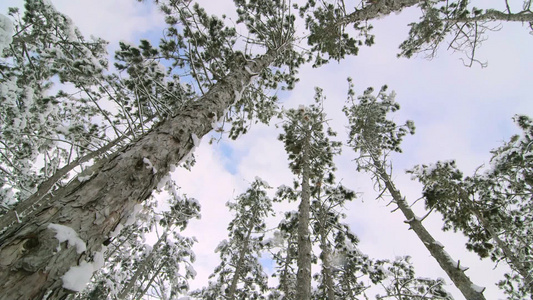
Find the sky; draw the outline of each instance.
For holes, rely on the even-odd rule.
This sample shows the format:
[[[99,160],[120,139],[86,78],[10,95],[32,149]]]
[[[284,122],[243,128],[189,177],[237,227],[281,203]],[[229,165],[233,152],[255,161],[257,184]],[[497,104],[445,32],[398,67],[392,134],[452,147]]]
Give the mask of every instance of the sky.
[[[403,108],[393,116],[396,123],[402,123],[407,119],[415,121],[416,134],[405,138],[402,145],[403,153],[391,156],[394,169],[393,177],[397,186],[410,203],[420,197],[421,186],[410,178],[404,171],[418,164],[454,159],[466,176],[472,174],[478,166],[489,163],[490,151],[519,131],[511,119],[516,114],[533,115],[531,84],[533,80],[533,36],[526,27],[520,24],[503,24],[501,30],[489,33],[488,38],[477,52],[477,58],[488,63],[486,69],[476,65],[470,68],[463,66],[461,54],[450,51],[442,44],[436,57],[429,61],[422,56],[409,59],[396,57],[398,46],[407,36],[408,24],[417,20],[419,13],[415,7],[374,22],[375,46],[360,49],[359,55],[315,69],[305,65],[299,72],[300,81],[294,90],[282,97],[283,107],[292,108],[313,103],[314,87],[318,86],[324,89],[326,111],[332,128],[339,133],[339,140],[346,141],[346,120],[341,110],[346,100],[347,77],[353,78],[356,92],[360,95],[370,85],[377,89],[386,83],[397,95],[396,100]],[[224,204],[244,192],[257,175],[274,187],[284,184],[290,185],[293,179],[282,143],[276,139],[280,132],[275,126],[253,125],[248,134],[234,141],[223,138],[220,142],[210,145],[206,136],[195,153],[197,162],[191,172],[179,169],[173,176],[184,193],[199,200],[202,206],[202,219],[193,221],[182,235],[196,236],[199,242],[195,247],[197,279],[191,284],[193,289],[203,286],[219,261],[214,249],[226,235],[226,228],[232,217]],[[346,186],[359,193],[359,198],[346,205],[347,222],[359,238],[361,251],[376,259],[393,259],[397,256],[410,255],[419,277],[446,278],[447,288],[457,299],[464,299],[411,230],[403,223],[404,217],[387,205],[388,201],[378,200],[369,175],[355,172],[354,153],[347,148],[335,159],[338,169],[336,176]],[[70,17],[85,36],[94,35],[110,41],[109,54],[118,46],[118,41],[124,40],[136,44],[140,38],[157,39],[164,27],[163,17],[149,1],[142,3],[132,0],[50,0],[56,8]],[[464,248],[465,238],[459,233],[441,232],[442,222],[440,216],[435,213],[423,222],[430,233],[445,246],[445,250],[456,260],[469,267],[467,274],[475,284],[486,287],[485,296],[489,299],[504,299],[503,295],[494,284],[505,270],[502,266],[495,269],[490,261],[482,261]],[[211,14],[235,16],[230,0],[201,0],[201,5]],[[1,0],[0,13],[6,13],[6,7],[23,5],[21,0]],[[296,208],[284,205],[275,207],[279,217],[269,223],[274,226],[284,210]],[[423,204],[413,207],[420,215],[424,215]],[[499,7],[504,1],[484,1]],[[273,120],[272,124],[279,124],[281,120]]]

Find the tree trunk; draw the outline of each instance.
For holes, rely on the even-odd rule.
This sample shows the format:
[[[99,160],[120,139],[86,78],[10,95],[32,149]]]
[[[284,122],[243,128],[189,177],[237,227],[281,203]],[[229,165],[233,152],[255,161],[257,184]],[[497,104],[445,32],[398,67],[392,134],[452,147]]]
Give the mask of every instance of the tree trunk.
[[[328,300],[335,300],[335,293],[333,288],[334,286],[331,273],[331,265],[330,250],[327,244],[327,238],[322,233],[321,236],[322,260],[322,271],[325,288],[326,295]]]
[[[310,168],[309,164],[310,158],[309,152],[310,144],[310,133],[307,131],[302,149],[302,192],[301,201],[299,206],[298,225],[298,258],[297,263],[298,267],[296,289],[296,299],[301,300],[307,300],[311,299],[311,275],[312,251],[309,228],[310,208],[310,187],[309,183],[310,173]]]
[[[30,216],[33,209],[36,209],[35,205],[40,204],[41,200],[46,199],[50,200],[51,197],[47,197],[54,185],[72,170],[80,165],[106,153],[116,146],[135,131],[131,130],[126,133],[98,149],[89,153],[66,165],[56,171],[53,176],[42,182],[39,186],[37,191],[33,195],[17,204],[15,208],[0,217],[0,232],[6,229],[15,222],[22,223]]]
[[[485,13],[474,17],[454,18],[448,19],[444,19],[447,21],[451,21],[465,23],[469,22],[486,21],[497,21],[520,22],[533,22],[533,13],[529,11],[524,11],[517,13],[507,13],[492,9],[488,9]]]
[[[188,104],[173,117],[166,120],[145,135],[108,158],[99,162],[90,168],[91,179],[84,181],[74,180],[64,187],[56,191],[49,201],[40,207],[34,217],[24,223],[11,226],[0,238],[0,299],[41,299],[48,289],[61,290],[64,295],[69,292],[62,288],[62,276],[70,269],[85,261],[90,261],[117,226],[126,222],[132,215],[135,206],[148,198],[158,183],[170,170],[172,165],[176,165],[189,154],[194,147],[197,140],[211,131],[214,118],[222,116],[252,79],[252,75],[268,67],[278,55],[279,50],[269,50],[266,54],[253,61],[248,61],[215,84],[207,93],[196,101]],[[87,249],[81,254],[76,251],[79,247],[60,245],[55,237],[56,232],[47,228],[51,224],[61,224],[75,230],[80,239],[86,243]]]
[[[392,196],[394,201],[407,219],[405,222],[409,224],[411,229],[413,230],[442,268],[447,274],[466,299],[471,300],[485,300],[483,289],[478,287],[472,283],[469,277],[464,273],[465,269],[460,266],[459,262],[455,262],[444,249],[444,247],[437,241],[433,237],[425,228],[420,220],[416,216],[400,193],[396,188],[381,163],[375,159],[372,159],[378,175],[384,182],[387,189]]]
[[[330,247],[328,244],[328,238],[327,225],[328,217],[327,212],[324,208],[323,204],[320,204],[318,209],[319,214],[317,217],[319,224],[320,228],[319,229],[320,243],[322,262],[322,269],[323,283],[326,295],[328,300],[334,300],[335,298],[334,286],[331,269]]]

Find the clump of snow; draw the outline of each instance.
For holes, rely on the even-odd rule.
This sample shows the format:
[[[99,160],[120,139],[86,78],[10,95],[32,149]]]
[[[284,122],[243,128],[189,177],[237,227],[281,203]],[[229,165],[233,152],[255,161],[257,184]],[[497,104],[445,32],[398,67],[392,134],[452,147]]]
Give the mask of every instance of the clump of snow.
[[[193,278],[196,277],[197,273],[194,269],[192,265],[187,264],[186,267],[187,273],[191,274],[191,275]]]
[[[229,243],[225,238],[224,241],[223,239],[215,249],[215,253],[217,253],[228,247]]]
[[[63,288],[70,289],[68,290],[79,292],[83,290],[89,282],[94,272],[103,267],[105,261],[104,254],[108,247],[103,246],[102,249],[94,254],[93,260],[92,264],[86,261],[82,261],[78,266],[72,266],[61,278],[63,282]]]
[[[485,287],[478,286],[474,284],[473,285],[472,283],[471,288],[474,290],[479,293],[483,293],[485,289]]]
[[[156,174],[157,172],[157,170],[152,163],[148,158],[144,157],[143,160],[143,162],[148,166],[145,168],[150,169],[152,169],[153,174]]]
[[[78,181],[83,182],[88,181],[91,177],[91,175],[86,175],[88,176],[79,176],[77,177]]]
[[[7,49],[12,42],[13,30],[13,24],[10,19],[6,16],[2,14],[0,14],[0,55],[5,47]]]
[[[76,247],[78,253],[80,254],[86,250],[86,245],[84,241],[79,238],[75,230],[67,226],[56,224],[50,223],[47,228],[51,229],[56,231],[56,239],[61,243],[68,240],[68,244]],[[58,247],[58,251],[61,249]]]
[[[136,204],[134,207],[133,211],[126,221],[124,225],[126,226],[131,225],[135,222],[137,214],[142,210],[142,204]]]
[[[196,134],[192,133],[191,136],[195,148],[198,147],[199,147],[200,143],[201,140],[200,140]]]
[[[170,179],[171,181],[171,176],[172,175],[168,174],[161,178],[161,179],[157,185],[157,190],[159,190],[163,189],[168,182]]]
[[[104,253],[106,252],[107,248],[106,246],[102,246],[102,249],[94,254],[93,261],[93,267],[94,271],[95,271],[103,267],[105,262]]]
[[[266,187],[270,187],[268,183],[259,177],[257,176],[255,176],[255,181],[256,181],[260,184]]]
[[[119,235],[121,231],[124,227],[123,225],[119,223],[115,228],[110,234],[111,239],[112,238],[115,237]]]
[[[78,292],[82,291],[90,280],[94,271],[92,264],[85,261],[82,261],[79,266],[74,266],[69,269],[62,277],[63,284],[63,288]]]

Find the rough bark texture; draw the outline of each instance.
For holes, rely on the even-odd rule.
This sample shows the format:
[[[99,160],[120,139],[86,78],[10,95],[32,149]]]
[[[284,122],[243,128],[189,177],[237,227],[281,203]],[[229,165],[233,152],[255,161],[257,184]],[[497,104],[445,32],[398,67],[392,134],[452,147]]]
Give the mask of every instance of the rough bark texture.
[[[385,184],[387,189],[402,212],[407,219],[405,222],[409,224],[411,229],[413,230],[433,257],[434,257],[441,267],[447,274],[466,299],[471,300],[486,300],[483,294],[475,289],[475,286],[459,264],[454,261],[444,249],[442,245],[434,239],[432,235],[426,230],[421,221],[417,218],[415,214],[402,196],[399,190],[396,189],[389,176],[380,162],[374,160],[374,165],[378,174]]]
[[[49,200],[52,197],[47,197],[54,185],[72,170],[80,165],[106,153],[130,135],[131,135],[132,131],[130,131],[121,136],[102,147],[64,166],[56,171],[53,176],[52,176],[40,184],[37,191],[27,199],[19,203],[15,208],[4,215],[0,219],[0,233],[16,222],[24,222],[29,217],[31,217],[32,210],[37,208],[36,205],[41,204],[40,202],[45,199]]]
[[[297,277],[296,290],[297,292],[296,299],[301,300],[307,300],[311,299],[311,279],[312,251],[309,228],[310,210],[310,184],[309,186],[310,171],[309,160],[310,135],[308,131],[306,135],[302,148],[302,192],[301,201],[299,206],[298,223],[298,257],[297,264],[298,268]]]
[[[94,255],[118,225],[124,223],[131,216],[135,206],[148,198],[161,179],[193,149],[195,137],[200,138],[212,130],[213,118],[223,116],[226,109],[230,107],[238,95],[252,79],[252,75],[269,66],[278,54],[276,50],[270,50],[255,61],[248,61],[245,68],[233,70],[230,74],[215,84],[212,89],[196,101],[185,106],[179,113],[161,123],[148,133],[108,158],[92,167],[92,177],[86,181],[73,180],[70,184],[55,192],[53,198],[46,202],[32,218],[25,223],[12,225],[0,238],[0,299],[42,299],[47,290],[55,290],[51,297],[58,298],[70,292],[62,288],[62,276],[72,267],[84,261],[92,261]],[[54,231],[46,228],[52,223],[70,226],[87,245],[87,250],[79,255],[73,245],[59,244]],[[148,168],[145,158],[158,170]]]

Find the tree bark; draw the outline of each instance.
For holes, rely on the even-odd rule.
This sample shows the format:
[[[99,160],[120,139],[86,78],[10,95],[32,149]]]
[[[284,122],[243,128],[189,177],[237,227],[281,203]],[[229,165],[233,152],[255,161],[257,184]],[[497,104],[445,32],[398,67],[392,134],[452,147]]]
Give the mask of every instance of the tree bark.
[[[106,153],[116,146],[135,131],[131,130],[126,133],[98,149],[83,156],[57,170],[56,171],[53,176],[42,182],[39,186],[37,191],[33,195],[17,204],[15,208],[4,215],[0,217],[0,232],[7,229],[11,225],[16,222],[23,223],[31,213],[31,208],[33,207],[44,199],[49,199],[52,197],[47,197],[54,185],[72,170],[80,165]]]
[[[464,273],[464,269],[456,262],[452,259],[441,244],[433,238],[420,221],[402,196],[399,190],[395,187],[381,162],[378,161],[372,157],[377,174],[383,181],[387,189],[402,212],[407,219],[405,222],[409,224],[411,229],[413,230],[433,257],[434,257],[441,267],[447,274],[466,299],[471,300],[485,300],[483,293],[477,289],[468,276]]]
[[[305,138],[302,148],[302,192],[301,201],[299,206],[298,225],[298,256],[297,265],[298,267],[296,289],[296,299],[301,300],[307,300],[311,299],[311,279],[312,251],[309,228],[310,210],[310,187],[309,183],[310,177],[310,167],[309,165],[310,157],[309,153],[310,149],[310,132],[307,132]]]
[[[23,299],[42,299],[48,289],[68,291],[63,289],[61,277],[71,268],[84,261],[90,261],[113,230],[132,216],[135,206],[148,198],[158,183],[170,170],[172,165],[176,165],[189,154],[195,146],[195,141],[211,131],[214,118],[222,116],[251,81],[254,74],[259,73],[273,62],[281,49],[272,49],[257,59],[244,62],[241,67],[231,71],[229,75],[219,81],[204,95],[197,100],[188,104],[174,116],[166,120],[146,134],[113,155],[91,167],[92,177],[86,181],[74,180],[64,187],[56,191],[52,198],[39,208],[34,217],[24,223],[11,226],[0,238],[0,300]],[[48,224],[61,224],[69,227],[76,231],[80,239],[86,243],[87,249],[81,254],[77,253],[77,247],[59,245],[54,231],[48,229]],[[147,158],[154,168],[150,168]]]

